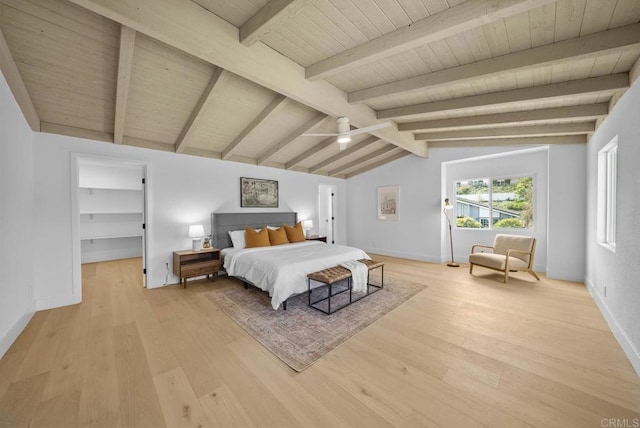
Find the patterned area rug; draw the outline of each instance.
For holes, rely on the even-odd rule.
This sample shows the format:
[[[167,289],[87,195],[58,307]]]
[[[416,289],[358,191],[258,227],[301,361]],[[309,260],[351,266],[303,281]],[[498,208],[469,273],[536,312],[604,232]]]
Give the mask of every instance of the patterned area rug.
[[[325,354],[361,330],[386,314],[425,288],[425,285],[404,281],[385,275],[384,288],[364,298],[329,315],[309,307],[306,292],[288,299],[287,310],[273,310],[268,294],[254,287],[247,289],[238,281],[238,286],[207,293],[207,297],[222,309],[225,313],[274,354],[296,371],[302,371]],[[349,296],[347,291],[331,299],[332,308],[336,308],[348,301]],[[313,300],[326,296],[327,286],[313,289]],[[372,276],[371,282],[379,285],[379,279]],[[357,298],[354,292],[353,299]]]

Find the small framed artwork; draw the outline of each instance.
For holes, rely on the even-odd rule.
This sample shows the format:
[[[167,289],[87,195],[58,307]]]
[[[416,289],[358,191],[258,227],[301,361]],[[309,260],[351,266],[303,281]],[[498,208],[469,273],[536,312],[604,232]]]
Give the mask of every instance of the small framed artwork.
[[[377,216],[378,220],[398,220],[399,208],[399,186],[385,186],[377,188]]]
[[[250,208],[277,208],[279,203],[278,192],[278,181],[252,178],[241,177],[240,181],[241,195],[241,207]]]

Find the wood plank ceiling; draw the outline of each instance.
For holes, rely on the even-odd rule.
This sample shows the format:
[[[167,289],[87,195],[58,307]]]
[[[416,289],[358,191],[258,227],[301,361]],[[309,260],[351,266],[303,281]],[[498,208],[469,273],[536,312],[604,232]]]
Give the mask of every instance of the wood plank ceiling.
[[[2,70],[33,130],[89,138],[109,142],[347,178],[409,154],[427,157],[429,147],[461,147],[484,145],[583,144],[640,72],[640,0],[233,0],[162,0],[0,0],[0,46]],[[335,137],[306,137],[303,133],[334,133],[339,116],[349,116],[353,129],[390,121],[393,126],[354,137],[346,150],[340,151]]]

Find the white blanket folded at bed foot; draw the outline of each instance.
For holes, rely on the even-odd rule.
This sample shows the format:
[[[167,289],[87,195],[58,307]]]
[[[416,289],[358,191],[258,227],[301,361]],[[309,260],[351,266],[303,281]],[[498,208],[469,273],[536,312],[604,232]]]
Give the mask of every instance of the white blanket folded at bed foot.
[[[340,265],[350,270],[352,274],[352,288],[354,292],[365,292],[367,289],[367,283],[368,269],[365,264],[355,260],[351,261],[342,262]]]

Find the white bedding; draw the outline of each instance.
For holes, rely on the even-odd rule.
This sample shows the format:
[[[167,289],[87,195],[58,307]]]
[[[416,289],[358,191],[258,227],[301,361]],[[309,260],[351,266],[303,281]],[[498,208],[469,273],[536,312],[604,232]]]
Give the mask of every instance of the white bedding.
[[[268,291],[271,298],[272,308],[277,309],[289,296],[307,291],[307,274],[337,265],[346,261],[371,258],[362,250],[351,247],[336,245],[330,245],[317,241],[306,241],[297,243],[274,246],[245,249],[232,249],[226,252],[224,259],[224,267],[229,275],[244,278],[262,290]]]

